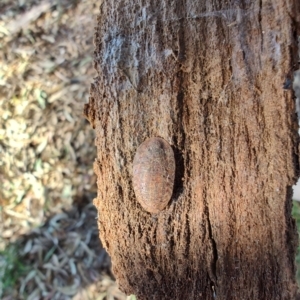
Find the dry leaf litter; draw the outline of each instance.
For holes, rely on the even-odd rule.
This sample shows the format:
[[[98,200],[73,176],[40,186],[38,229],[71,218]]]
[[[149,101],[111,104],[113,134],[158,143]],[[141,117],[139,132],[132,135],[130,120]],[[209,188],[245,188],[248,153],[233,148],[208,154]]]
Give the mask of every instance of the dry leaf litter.
[[[96,153],[94,145],[94,134],[82,113],[84,104],[88,100],[90,84],[96,74],[93,68],[93,35],[96,18],[101,1],[91,0],[1,0],[0,5],[0,159],[0,249],[4,250],[11,244],[17,245],[19,258],[24,261],[28,271],[18,279],[18,286],[6,296],[0,283],[0,299],[127,299],[117,288],[109,273],[109,260],[98,239],[95,208],[90,204],[92,198],[96,193],[96,181],[92,166]],[[6,261],[0,255],[0,270],[4,270]]]

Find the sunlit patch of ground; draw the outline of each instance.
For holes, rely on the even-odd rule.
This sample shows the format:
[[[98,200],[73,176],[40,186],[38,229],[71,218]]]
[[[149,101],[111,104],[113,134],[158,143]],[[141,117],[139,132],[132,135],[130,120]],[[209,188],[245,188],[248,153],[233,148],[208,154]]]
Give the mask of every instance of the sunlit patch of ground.
[[[93,35],[96,17],[101,3],[96,0],[1,0],[0,5],[0,184],[0,299],[125,299],[116,286],[110,274],[110,262],[99,241],[96,220],[96,212],[91,202],[96,193],[96,181],[93,171],[93,162],[96,155],[93,131],[83,116],[83,105],[88,101],[90,84],[96,74],[93,68]]]
[[[0,145],[1,201],[2,211],[1,230],[3,238],[11,241],[16,236],[41,223],[47,213],[60,212],[62,208],[71,208],[73,197],[95,192],[96,188],[92,165],[95,152],[93,131],[82,116],[83,104],[88,100],[90,83],[95,75],[92,64],[93,50],[93,30],[95,16],[98,10],[94,1],[81,1],[77,4],[73,1],[19,1],[8,1],[0,3],[0,32],[2,36],[0,53],[1,115]],[[12,31],[10,36],[8,28]]]

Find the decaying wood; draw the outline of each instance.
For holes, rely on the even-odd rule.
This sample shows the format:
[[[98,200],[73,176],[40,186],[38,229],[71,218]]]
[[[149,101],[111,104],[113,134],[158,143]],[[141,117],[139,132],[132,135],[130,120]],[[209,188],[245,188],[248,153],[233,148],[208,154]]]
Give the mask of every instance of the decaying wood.
[[[122,290],[128,294],[133,293],[140,299],[295,299],[296,290],[294,261],[297,241],[295,224],[291,217],[291,187],[296,181],[299,168],[297,126],[294,98],[289,83],[296,65],[297,37],[299,26],[299,4],[297,0],[216,1],[130,1],[110,0],[102,4],[95,36],[95,66],[99,75],[92,85],[90,101],[86,108],[87,116],[95,127],[98,156],[94,167],[98,177],[98,196],[95,202],[99,212],[99,227],[101,239],[112,258],[114,272]],[[147,213],[136,200],[132,184],[132,161],[137,148],[146,138],[160,136],[173,147],[176,163],[175,188],[171,201],[165,209],[157,214]]]

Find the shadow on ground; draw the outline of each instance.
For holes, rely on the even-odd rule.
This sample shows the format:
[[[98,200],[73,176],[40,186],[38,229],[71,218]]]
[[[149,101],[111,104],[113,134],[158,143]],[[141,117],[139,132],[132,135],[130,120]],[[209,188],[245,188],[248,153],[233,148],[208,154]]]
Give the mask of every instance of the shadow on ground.
[[[86,196],[75,201],[72,209],[48,217],[43,225],[20,237],[14,244],[10,244],[0,255],[0,268],[2,272],[2,295],[1,299],[6,300],[26,299],[30,300],[37,299],[57,299],[61,300],[68,299],[118,299],[122,300],[127,298],[117,288],[110,270],[110,259],[99,239],[97,224],[97,212],[92,203],[91,197]]]

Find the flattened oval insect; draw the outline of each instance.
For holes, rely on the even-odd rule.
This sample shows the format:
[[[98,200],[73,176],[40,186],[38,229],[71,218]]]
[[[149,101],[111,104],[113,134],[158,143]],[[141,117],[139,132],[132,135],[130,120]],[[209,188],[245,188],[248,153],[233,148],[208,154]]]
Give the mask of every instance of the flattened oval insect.
[[[145,210],[151,213],[157,213],[163,210],[167,205],[171,197],[173,192],[175,173],[175,162],[174,153],[171,147],[164,139],[158,137],[154,137],[146,140],[139,146],[135,155],[133,163],[133,186],[137,200]]]

